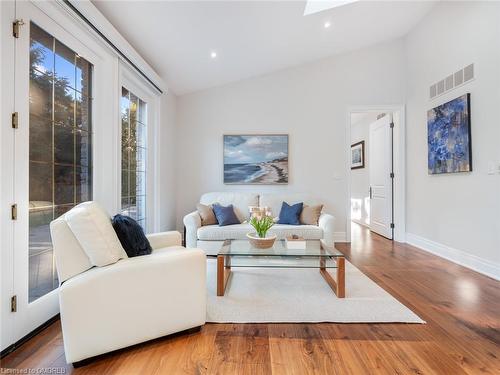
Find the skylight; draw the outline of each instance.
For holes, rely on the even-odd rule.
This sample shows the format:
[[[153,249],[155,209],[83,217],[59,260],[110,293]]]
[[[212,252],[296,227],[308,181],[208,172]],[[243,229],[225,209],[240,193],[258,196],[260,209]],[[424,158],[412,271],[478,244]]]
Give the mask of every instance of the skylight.
[[[326,10],[346,5],[360,0],[307,0],[306,5],[304,11],[304,16],[320,12]]]

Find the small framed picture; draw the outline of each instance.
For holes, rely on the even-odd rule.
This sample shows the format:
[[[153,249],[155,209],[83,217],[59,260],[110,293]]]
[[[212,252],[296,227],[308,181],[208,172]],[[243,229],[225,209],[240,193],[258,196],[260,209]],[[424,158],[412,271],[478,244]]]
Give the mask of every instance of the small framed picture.
[[[365,166],[365,158],[364,141],[361,141],[351,145],[351,169],[355,169],[364,168]]]

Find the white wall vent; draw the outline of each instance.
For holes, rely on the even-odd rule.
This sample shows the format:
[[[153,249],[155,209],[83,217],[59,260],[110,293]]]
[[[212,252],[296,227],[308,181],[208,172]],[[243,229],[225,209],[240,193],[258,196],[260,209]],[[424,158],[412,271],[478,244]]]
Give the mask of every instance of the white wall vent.
[[[474,64],[470,64],[464,68],[454,73],[449,75],[445,78],[430,86],[429,93],[429,98],[432,99],[443,94],[468,82],[474,79]]]

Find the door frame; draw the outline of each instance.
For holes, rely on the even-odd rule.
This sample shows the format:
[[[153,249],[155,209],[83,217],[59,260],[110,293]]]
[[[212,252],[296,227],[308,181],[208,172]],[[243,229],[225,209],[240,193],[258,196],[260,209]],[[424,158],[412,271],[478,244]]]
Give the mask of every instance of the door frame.
[[[401,104],[397,105],[357,105],[348,107],[346,119],[346,147],[345,151],[346,159],[347,192],[346,209],[346,242],[351,242],[351,171],[350,167],[351,153],[351,114],[362,112],[371,112],[375,113],[392,112],[394,125],[393,134],[393,161],[394,183],[393,195],[394,229],[394,233],[393,240],[399,242],[406,242],[406,189],[405,185],[406,181],[406,123],[405,106]]]

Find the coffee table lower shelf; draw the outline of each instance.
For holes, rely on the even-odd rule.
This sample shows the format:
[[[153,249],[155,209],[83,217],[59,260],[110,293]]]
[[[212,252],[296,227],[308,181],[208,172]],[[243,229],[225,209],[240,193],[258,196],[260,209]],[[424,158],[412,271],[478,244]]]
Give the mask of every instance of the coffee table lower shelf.
[[[328,271],[326,265],[326,261],[324,258],[320,259],[319,272],[338,298],[345,298],[345,257],[336,257],[335,259],[337,264],[336,268],[336,281]],[[224,296],[227,283],[231,273],[230,257],[226,255],[217,255],[217,296]]]

